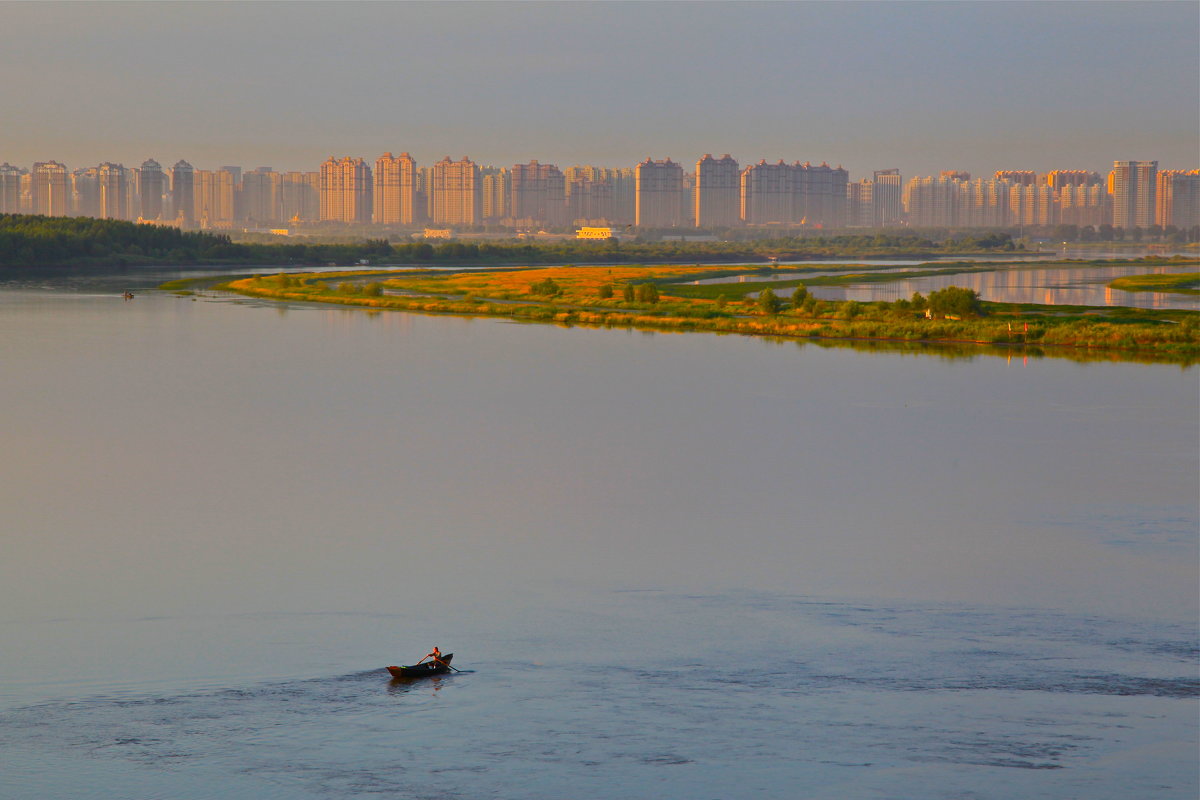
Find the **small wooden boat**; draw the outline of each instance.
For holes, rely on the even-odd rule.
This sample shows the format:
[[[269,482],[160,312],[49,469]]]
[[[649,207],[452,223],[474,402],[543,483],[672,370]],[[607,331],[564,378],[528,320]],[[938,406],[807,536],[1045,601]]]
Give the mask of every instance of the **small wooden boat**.
[[[418,678],[446,673],[450,671],[450,663],[453,657],[453,653],[447,653],[442,656],[440,664],[432,661],[410,666],[388,666],[387,669],[394,679],[403,679]]]

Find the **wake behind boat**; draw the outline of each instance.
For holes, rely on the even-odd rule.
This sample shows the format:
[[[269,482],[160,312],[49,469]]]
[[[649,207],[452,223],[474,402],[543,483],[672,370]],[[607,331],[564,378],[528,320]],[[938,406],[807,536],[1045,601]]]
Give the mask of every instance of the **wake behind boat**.
[[[408,666],[388,666],[387,669],[394,679],[411,679],[447,673],[451,670],[450,663],[453,657],[453,653],[448,653],[441,656],[440,660]]]

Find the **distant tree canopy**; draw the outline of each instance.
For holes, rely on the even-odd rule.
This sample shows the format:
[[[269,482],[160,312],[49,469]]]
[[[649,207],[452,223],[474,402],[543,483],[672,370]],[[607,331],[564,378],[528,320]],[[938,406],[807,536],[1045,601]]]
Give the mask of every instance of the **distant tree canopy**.
[[[0,266],[39,266],[153,264],[174,265],[209,264],[318,265],[335,264],[350,265],[363,261],[378,265],[423,264],[459,264],[674,263],[702,260],[731,262],[874,255],[921,255],[1011,250],[1015,246],[1008,232],[977,233],[933,239],[907,232],[834,235],[817,234],[767,239],[750,239],[751,231],[739,231],[735,240],[714,242],[644,241],[635,238],[624,242],[565,240],[535,243],[513,240],[390,243],[385,237],[350,243],[305,243],[294,239],[283,243],[237,243],[221,232],[182,231],[174,227],[81,217],[53,217],[0,214]]]

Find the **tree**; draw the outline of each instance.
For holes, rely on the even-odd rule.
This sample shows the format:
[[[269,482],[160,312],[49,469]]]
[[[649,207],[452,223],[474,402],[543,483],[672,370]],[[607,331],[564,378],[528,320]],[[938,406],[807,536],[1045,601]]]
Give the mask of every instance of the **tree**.
[[[635,298],[635,293],[633,284],[625,283],[622,290],[623,300],[626,302],[633,302]]]
[[[963,317],[980,315],[981,311],[981,304],[978,293],[973,290],[954,286],[950,286],[943,289],[932,292],[929,297],[929,310],[934,315]]]
[[[757,303],[760,310],[767,314],[772,315],[776,314],[780,311],[781,302],[770,287],[762,290],[759,294]]]
[[[611,299],[614,295],[614,286],[610,283],[605,283],[600,286],[598,292],[600,299]]]
[[[809,292],[805,284],[801,283],[795,287],[791,297],[792,309],[797,310],[803,306],[805,300],[809,297]]]
[[[652,283],[644,283],[637,286],[635,292],[635,298],[638,302],[652,304],[657,303],[659,299],[659,292],[656,285]]]

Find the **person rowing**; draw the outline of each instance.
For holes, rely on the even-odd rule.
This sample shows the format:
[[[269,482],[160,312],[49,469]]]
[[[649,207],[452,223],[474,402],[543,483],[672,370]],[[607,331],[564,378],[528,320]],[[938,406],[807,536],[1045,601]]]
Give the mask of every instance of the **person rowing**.
[[[442,654],[438,647],[434,646],[431,652],[421,659],[418,664],[422,663],[428,659],[432,659],[435,664],[444,667],[449,667],[442,659]]]

